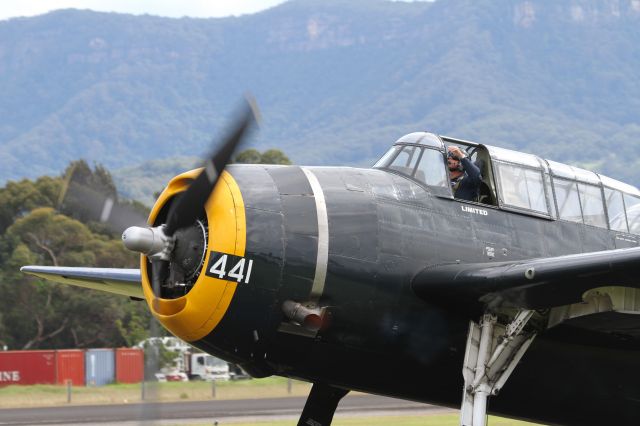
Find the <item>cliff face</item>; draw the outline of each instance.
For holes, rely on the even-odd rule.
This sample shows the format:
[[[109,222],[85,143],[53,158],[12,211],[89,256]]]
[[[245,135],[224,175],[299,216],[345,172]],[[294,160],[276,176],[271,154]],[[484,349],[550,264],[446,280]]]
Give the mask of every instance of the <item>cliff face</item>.
[[[69,160],[81,157],[115,168],[139,163],[148,159],[200,154],[211,139],[225,124],[236,100],[246,91],[254,92],[262,109],[265,123],[253,143],[259,148],[281,148],[298,164],[371,164],[398,136],[421,128],[490,144],[521,149],[561,161],[588,164],[614,177],[640,182],[638,155],[640,95],[640,0],[576,0],[557,2],[538,0],[440,0],[433,3],[410,3],[367,0],[296,0],[255,15],[220,19],[171,19],[65,10],[38,17],[0,21],[0,181],[61,171]],[[633,167],[620,168],[611,165],[621,161]]]
[[[526,28],[534,26],[537,18],[543,20],[550,17],[568,22],[586,25],[597,25],[605,23],[618,22],[622,20],[637,20],[640,16],[640,0],[575,0],[568,2],[559,2],[547,3],[531,1],[526,1],[516,4],[514,10],[514,25]]]

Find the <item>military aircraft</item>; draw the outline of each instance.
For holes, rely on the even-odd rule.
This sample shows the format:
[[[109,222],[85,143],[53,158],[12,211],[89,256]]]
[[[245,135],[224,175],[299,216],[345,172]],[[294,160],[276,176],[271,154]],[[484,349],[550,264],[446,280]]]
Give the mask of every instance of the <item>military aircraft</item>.
[[[131,227],[123,235],[124,245],[141,254],[140,270],[26,266],[24,272],[56,281],[145,299],[153,315],[172,333],[204,351],[240,365],[254,377],[286,376],[314,383],[298,425],[329,425],[340,399],[352,390],[460,408],[460,425],[484,426],[488,413],[546,423],[578,425],[637,424],[640,414],[640,297],[636,275],[640,261],[640,190],[596,173],[523,153],[419,131],[400,138],[372,168],[226,164],[254,118],[249,108],[228,138],[202,169],[181,174],[170,181],[153,208],[146,227]],[[462,148],[483,172],[478,199],[470,202],[454,198],[446,165],[448,145]]]

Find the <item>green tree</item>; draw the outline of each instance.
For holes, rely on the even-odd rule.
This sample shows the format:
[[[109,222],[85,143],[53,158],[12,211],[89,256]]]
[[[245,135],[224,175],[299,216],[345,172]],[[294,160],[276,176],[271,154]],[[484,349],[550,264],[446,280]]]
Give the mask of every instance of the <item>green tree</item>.
[[[123,305],[123,311],[124,315],[115,322],[120,334],[125,342],[126,346],[133,346],[149,337],[149,326],[151,318],[146,303],[128,303]]]
[[[118,202],[117,192],[110,174],[105,168],[97,164],[93,171],[83,159],[71,163],[67,168],[64,174],[64,181],[59,202],[60,211],[73,218],[88,224],[101,221],[101,216],[107,205],[112,206]]]
[[[0,189],[0,233],[4,233],[9,226],[18,218],[26,214],[33,209],[39,207],[53,207],[57,205],[63,181],[59,178],[41,177],[34,182],[26,179],[16,182],[8,182],[5,187]]]
[[[5,328],[2,314],[0,311],[0,349],[5,348],[3,347],[8,346],[8,341],[7,343],[4,339],[7,334]]]
[[[270,149],[261,153],[255,149],[248,149],[241,152],[235,157],[235,163],[256,164],[273,164],[288,165],[292,164],[290,160],[281,150],[275,149]]]
[[[39,257],[30,250],[28,245],[21,241],[17,241],[5,264],[0,285],[3,296],[0,305],[2,309],[5,333],[1,339],[12,348],[28,349],[37,347],[40,343],[56,336],[66,329],[68,321],[63,318],[55,308],[53,301],[61,298],[55,297],[61,290],[40,280],[29,280],[18,272],[20,266],[33,263]]]
[[[270,149],[262,153],[261,164],[273,164],[290,165],[292,164],[289,158],[281,151],[277,149]]]
[[[95,165],[93,171],[89,166],[86,161],[81,159],[71,162],[65,171],[64,176],[71,183],[75,183],[92,189],[107,196],[117,198],[117,191],[110,172],[103,166],[99,164]]]
[[[127,227],[145,223],[150,210],[140,202],[120,199],[110,172],[105,168],[97,163],[92,170],[84,160],[79,160],[71,163],[65,171],[59,204],[61,212],[88,225],[93,232],[119,237]]]
[[[146,338],[151,317],[145,304],[114,295],[56,284],[19,273],[19,267],[29,264],[110,267],[138,267],[139,256],[126,250],[121,243],[119,236],[115,237],[109,226],[93,222],[95,215],[83,214],[83,208],[92,203],[93,199],[83,198],[84,193],[74,190],[74,186],[90,190],[92,194],[105,195],[116,201],[115,207],[120,207],[121,219],[128,220],[133,214],[138,219],[148,214],[147,208],[136,202],[120,200],[108,170],[98,164],[92,169],[82,160],[70,164],[62,178],[41,177],[35,181],[9,182],[4,188],[0,188],[0,290],[4,296],[0,300],[0,345],[7,345],[13,348],[51,348],[130,345]],[[87,222],[85,224],[62,213],[73,215]]]
[[[3,311],[8,313],[6,321],[10,324],[9,330],[12,334],[12,345],[27,349],[36,347],[41,343],[55,337],[68,328],[70,318],[62,312],[74,305],[73,298],[61,302],[64,289],[41,280],[22,276],[17,272],[22,265],[33,263],[58,266],[68,261],[78,264],[86,264],[96,259],[92,252],[84,252],[83,243],[90,239],[90,233],[84,225],[63,215],[57,214],[50,208],[40,208],[19,219],[8,229],[5,237],[9,242],[4,246],[10,248],[6,270],[3,278],[4,294],[8,296],[4,302],[11,300],[11,305],[3,306]]]
[[[248,149],[239,153],[235,158],[235,163],[253,164],[257,164],[261,163],[261,158],[262,158],[261,154],[258,150],[254,149]]]
[[[0,339],[15,348],[112,346],[127,345],[132,339],[141,337],[140,324],[149,322],[150,317],[144,303],[133,302],[121,297],[55,284],[19,273],[20,266],[30,264],[112,267],[134,266],[138,264],[138,257],[124,249],[119,242],[104,235],[94,233],[84,224],[59,213],[51,208],[37,208],[11,225],[2,239],[2,257],[5,261],[2,270],[0,289],[4,296],[0,302],[0,306],[3,313],[3,330]],[[135,330],[125,336],[122,331],[130,325]]]

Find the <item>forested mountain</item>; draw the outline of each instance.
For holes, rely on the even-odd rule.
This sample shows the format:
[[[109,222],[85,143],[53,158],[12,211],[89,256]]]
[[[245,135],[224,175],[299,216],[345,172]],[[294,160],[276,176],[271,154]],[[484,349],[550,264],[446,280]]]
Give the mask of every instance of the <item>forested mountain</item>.
[[[211,137],[220,133],[242,93],[252,91],[260,104],[264,121],[252,144],[261,149],[279,147],[297,164],[369,164],[402,134],[421,129],[489,144],[520,149],[560,161],[586,165],[613,177],[640,184],[640,42],[640,1],[636,0],[444,0],[410,3],[375,0],[294,0],[255,15],[218,19],[177,19],[65,10],[41,16],[0,21],[0,181],[59,173],[69,161],[81,157],[101,163],[112,169],[175,156],[197,156],[206,150]]]

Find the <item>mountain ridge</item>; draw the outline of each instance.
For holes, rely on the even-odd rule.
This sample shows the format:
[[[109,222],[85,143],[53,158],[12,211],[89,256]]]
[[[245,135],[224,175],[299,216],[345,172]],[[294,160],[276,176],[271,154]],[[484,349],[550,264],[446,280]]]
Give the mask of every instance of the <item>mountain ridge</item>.
[[[215,19],[165,18],[70,10],[0,22],[0,88],[5,95],[0,102],[0,181],[59,173],[69,161],[81,157],[115,169],[171,156],[199,156],[228,123],[240,95],[249,89],[256,96],[264,116],[262,128],[251,144],[259,148],[280,148],[298,164],[371,165],[400,135],[420,129],[532,153],[555,160],[596,168],[600,172],[637,185],[640,181],[638,112],[640,108],[640,49],[634,41],[640,39],[640,0],[576,0],[570,3],[550,3],[539,0],[440,0],[433,3],[332,0],[295,0],[253,15]]]

